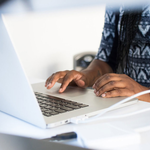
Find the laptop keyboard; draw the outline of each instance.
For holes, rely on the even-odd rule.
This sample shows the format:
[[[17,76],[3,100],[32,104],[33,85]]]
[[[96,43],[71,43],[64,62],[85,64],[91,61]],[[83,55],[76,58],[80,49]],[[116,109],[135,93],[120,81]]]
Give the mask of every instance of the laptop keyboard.
[[[48,117],[62,113],[69,112],[67,111],[72,111],[78,109],[85,108],[83,107],[87,107],[90,106],[85,104],[72,101],[61,98],[56,97],[52,96],[37,92],[35,92],[35,95],[39,104],[40,107],[43,114],[43,115]]]

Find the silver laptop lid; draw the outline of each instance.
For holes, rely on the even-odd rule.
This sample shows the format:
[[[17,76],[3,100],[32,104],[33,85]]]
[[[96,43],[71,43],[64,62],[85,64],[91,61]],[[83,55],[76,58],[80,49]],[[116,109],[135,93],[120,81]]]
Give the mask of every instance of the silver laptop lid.
[[[16,117],[32,124],[40,127],[45,128],[46,126],[43,116],[41,112],[38,104],[32,89],[26,76],[16,51],[15,50],[5,26],[6,26],[4,18],[4,16],[0,16],[0,111],[2,111],[6,113]]]

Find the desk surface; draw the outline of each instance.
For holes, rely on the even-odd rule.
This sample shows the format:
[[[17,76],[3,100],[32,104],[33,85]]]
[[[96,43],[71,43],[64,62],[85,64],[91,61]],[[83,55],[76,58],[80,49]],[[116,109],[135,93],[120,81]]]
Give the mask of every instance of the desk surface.
[[[69,124],[57,127],[50,129],[41,129],[25,122],[15,118],[2,112],[0,112],[0,116],[1,120],[0,125],[0,133],[5,133],[10,134],[17,135],[39,139],[46,138],[62,133],[66,132],[73,131],[75,126],[79,125]],[[127,117],[115,119],[108,119],[98,121],[101,123],[106,123],[108,122],[114,124],[124,123],[126,126],[131,128],[139,132],[141,137],[141,144],[137,145],[130,146],[126,149],[131,150],[129,149],[136,150],[149,150],[150,148],[150,111],[148,111],[139,114]],[[142,102],[140,101],[135,104],[114,110],[105,114],[104,116],[115,115],[113,116],[122,115],[128,113],[129,113],[147,108],[150,108],[150,103]],[[65,143],[81,146],[78,142],[74,140],[75,141],[68,141]],[[42,80],[33,79],[29,82],[33,83],[37,83],[37,81],[44,81]]]

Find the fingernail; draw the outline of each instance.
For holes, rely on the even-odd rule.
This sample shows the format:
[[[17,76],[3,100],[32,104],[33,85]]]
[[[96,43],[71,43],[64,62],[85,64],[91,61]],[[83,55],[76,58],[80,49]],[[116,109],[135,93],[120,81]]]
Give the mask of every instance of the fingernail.
[[[52,84],[50,83],[46,86],[48,87]]]
[[[96,93],[96,89],[95,88],[94,93]]]
[[[99,94],[99,92],[96,92],[97,97]]]
[[[60,88],[59,92],[63,92],[61,91],[64,89]]]
[[[95,84],[91,87],[94,88],[95,88]]]
[[[105,94],[100,95],[103,97],[104,97],[107,95]]]

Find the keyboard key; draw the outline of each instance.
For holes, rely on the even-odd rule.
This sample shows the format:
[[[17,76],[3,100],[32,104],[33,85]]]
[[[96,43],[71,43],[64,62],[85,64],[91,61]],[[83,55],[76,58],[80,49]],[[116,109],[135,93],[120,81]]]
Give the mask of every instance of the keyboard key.
[[[69,104],[68,104],[65,106],[75,109],[79,109],[80,107]]]
[[[76,106],[82,105],[82,103],[73,102],[72,104]]]
[[[47,109],[43,112],[50,113],[54,111],[51,111],[53,110]]]
[[[46,107],[47,105],[42,103],[41,102],[40,107]]]
[[[60,113],[54,111],[50,113],[52,114],[50,115],[56,115]]]
[[[58,104],[53,103],[51,104],[50,105],[54,107],[55,106]]]
[[[43,115],[49,117],[53,115],[50,113],[43,113]]]
[[[69,103],[65,102],[61,102],[61,105],[67,105]]]
[[[48,109],[45,108],[41,108],[41,111],[44,112]]]
[[[38,100],[39,103],[42,103],[44,101],[42,100]]]
[[[55,107],[59,108],[63,106],[64,105],[57,104]]]
[[[59,108],[55,107],[52,107],[49,109],[53,110],[57,110]]]
[[[57,109],[54,111],[61,113],[67,112],[66,111],[61,109]]]
[[[47,102],[43,100],[41,103],[43,104],[47,104]]]
[[[49,109],[53,107],[49,105],[48,105],[43,108]]]
[[[87,107],[89,105],[84,104],[82,104],[80,105],[78,106],[82,108],[84,107]]]
[[[74,109],[72,108],[71,108],[63,106],[63,107],[60,108],[63,109],[67,111],[70,111]]]
[[[53,104],[53,103],[49,101],[47,102],[46,100],[47,105]]]

